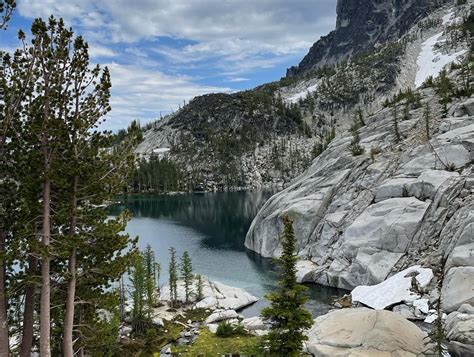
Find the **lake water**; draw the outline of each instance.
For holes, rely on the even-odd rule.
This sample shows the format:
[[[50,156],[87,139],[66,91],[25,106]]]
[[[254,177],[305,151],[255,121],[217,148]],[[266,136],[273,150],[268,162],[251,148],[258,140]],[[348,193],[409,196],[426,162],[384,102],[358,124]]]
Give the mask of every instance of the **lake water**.
[[[192,258],[194,271],[222,283],[242,288],[262,299],[241,313],[245,316],[254,316],[268,303],[262,296],[275,289],[277,277],[274,264],[270,259],[265,259],[246,249],[244,245],[246,232],[259,209],[271,195],[271,192],[260,191],[200,193],[172,195],[135,195],[120,198],[120,203],[111,208],[111,213],[115,214],[126,207],[134,215],[127,228],[129,235],[140,237],[139,245],[142,250],[149,243],[155,252],[156,258],[162,267],[161,284],[166,282],[168,274],[169,250],[171,246],[175,247],[179,257],[186,249]],[[308,285],[310,298],[307,306],[314,316],[326,313],[331,306],[329,304],[335,297],[343,295],[346,291],[314,285]]]

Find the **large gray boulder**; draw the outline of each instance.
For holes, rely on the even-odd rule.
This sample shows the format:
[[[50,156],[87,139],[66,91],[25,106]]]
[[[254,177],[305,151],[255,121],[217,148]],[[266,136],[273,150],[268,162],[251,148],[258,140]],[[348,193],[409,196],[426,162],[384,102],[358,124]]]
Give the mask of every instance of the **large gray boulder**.
[[[336,310],[317,318],[312,328],[307,332],[308,340],[306,344],[309,352],[319,357],[369,356],[416,356],[421,354],[425,349],[424,339],[426,335],[414,324],[395,313],[383,310],[373,310],[365,308],[348,309]]]
[[[456,311],[449,314],[446,319],[445,324],[446,337],[449,341],[448,349],[452,356],[467,356],[474,355],[474,308],[472,305],[464,304]]]
[[[454,267],[450,269],[444,279],[441,294],[442,307],[444,311],[449,312],[456,311],[461,305],[466,304],[474,305],[474,269],[473,265],[468,267]]]

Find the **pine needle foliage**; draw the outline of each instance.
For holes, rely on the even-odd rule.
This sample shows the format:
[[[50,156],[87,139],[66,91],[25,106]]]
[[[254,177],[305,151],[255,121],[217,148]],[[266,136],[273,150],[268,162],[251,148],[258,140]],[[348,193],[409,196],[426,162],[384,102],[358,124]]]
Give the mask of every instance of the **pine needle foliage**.
[[[295,252],[296,244],[296,240],[293,228],[293,221],[287,216],[283,217],[284,231],[281,240],[283,251],[281,257],[278,261],[280,268],[280,278],[277,291],[270,293],[265,297],[271,302],[270,306],[262,310],[261,314],[263,318],[270,320],[272,324],[270,332],[267,336],[267,346],[271,355],[296,356],[302,351],[303,343],[307,338],[304,334],[304,330],[312,327],[312,319],[311,314],[303,307],[307,300],[306,287],[297,283],[296,278],[296,263],[298,259]]]

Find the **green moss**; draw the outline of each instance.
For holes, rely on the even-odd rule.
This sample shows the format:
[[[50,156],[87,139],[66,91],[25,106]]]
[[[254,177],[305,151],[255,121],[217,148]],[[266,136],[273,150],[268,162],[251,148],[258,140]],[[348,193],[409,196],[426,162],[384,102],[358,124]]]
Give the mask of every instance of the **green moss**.
[[[124,356],[149,356],[158,351],[168,344],[173,342],[179,339],[185,327],[181,324],[186,324],[188,320],[195,322],[200,322],[205,320],[210,314],[203,309],[193,309],[185,311],[184,316],[178,316],[174,321],[163,320],[164,326],[160,328],[155,328],[147,330],[143,338],[136,338],[126,344],[123,344],[122,349]]]
[[[213,356],[225,354],[238,354],[248,356],[257,356],[262,354],[259,348],[259,340],[257,337],[250,335],[224,338],[215,336],[206,328],[200,330],[200,334],[196,341],[191,346],[181,346],[172,348],[172,352],[177,354],[179,356]]]
[[[205,320],[210,314],[209,312],[206,312],[206,309],[198,308],[194,309],[191,309],[186,311],[183,318],[183,316],[181,316],[177,317],[176,320],[183,323],[187,323],[188,320],[191,320],[193,322],[201,322]]]

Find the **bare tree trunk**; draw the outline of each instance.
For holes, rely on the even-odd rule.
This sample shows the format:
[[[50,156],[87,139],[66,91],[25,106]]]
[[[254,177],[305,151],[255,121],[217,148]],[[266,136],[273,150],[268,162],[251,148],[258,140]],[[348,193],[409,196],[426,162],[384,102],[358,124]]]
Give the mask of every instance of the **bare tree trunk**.
[[[35,303],[36,287],[34,283],[30,281],[25,288],[25,301],[23,315],[23,325],[22,338],[20,350],[20,357],[30,357],[32,348],[34,332],[34,315]],[[38,261],[36,257],[30,255],[29,260],[28,274],[31,276],[35,276],[37,272]]]
[[[67,293],[66,306],[65,319],[63,333],[63,353],[64,357],[73,357],[73,336],[74,314],[74,306],[76,283],[76,248],[73,248],[70,254],[69,258],[68,269],[70,276],[68,283],[68,289]]]
[[[40,353],[41,357],[51,357],[50,332],[50,326],[51,322],[50,317],[50,297],[51,293],[50,280],[50,227],[50,219],[51,179],[47,176],[45,179],[43,186],[43,209],[42,244],[46,252],[41,261],[41,274],[42,278],[40,308]],[[49,167],[47,152],[45,155],[46,167]],[[43,139],[43,150],[47,151],[46,147]],[[47,175],[50,170],[45,170]]]
[[[74,307],[76,284],[76,247],[74,246],[71,251],[69,258],[68,267],[69,277],[66,302],[65,320],[63,330],[63,353],[64,357],[73,357],[74,354],[73,349],[73,336],[74,314]],[[77,199],[76,195],[78,184],[78,176],[74,176],[72,205],[71,220],[69,231],[69,236],[73,237],[75,234],[77,219]]]
[[[7,307],[6,284],[6,267],[3,258],[0,258],[0,323],[0,357],[9,357],[9,345],[8,324]],[[5,250],[5,237],[3,229],[0,229],[0,256]]]

